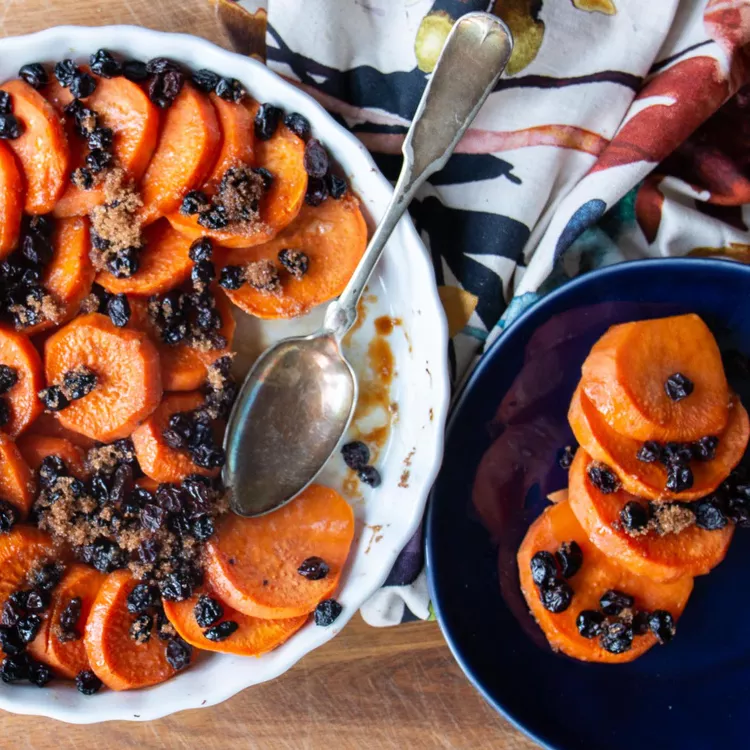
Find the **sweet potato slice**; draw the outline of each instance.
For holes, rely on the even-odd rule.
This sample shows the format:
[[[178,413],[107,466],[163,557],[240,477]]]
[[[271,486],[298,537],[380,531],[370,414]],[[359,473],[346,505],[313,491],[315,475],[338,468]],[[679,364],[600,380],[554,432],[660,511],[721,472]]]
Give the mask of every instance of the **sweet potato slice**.
[[[51,601],[38,634],[27,648],[33,658],[52,667],[56,674],[65,678],[74,679],[79,672],[90,669],[83,636],[87,619],[105,576],[88,566],[76,563],[67,568],[60,582],[52,591]],[[81,598],[81,614],[76,630],[80,637],[73,639],[61,639],[60,616],[73,598]]]
[[[205,398],[198,392],[191,392],[166,394],[158,407],[143,424],[134,431],[131,436],[139,464],[145,474],[158,482],[179,482],[189,474],[196,473],[208,476],[216,476],[219,469],[204,469],[194,464],[188,453],[171,448],[164,440],[163,433],[168,425],[169,418],[176,413],[193,411],[203,404]]]
[[[223,641],[214,642],[205,637],[202,629],[195,620],[194,608],[199,598],[199,594],[190,599],[180,602],[164,602],[165,613],[181,638],[193,646],[203,650],[247,656],[257,656],[270,651],[283,643],[303,626],[309,620],[308,615],[279,619],[263,619],[242,614],[221,602],[225,614],[215,624],[226,621],[234,621],[239,626],[236,631]],[[209,589],[203,593],[220,600],[216,594]]]
[[[4,395],[9,408],[10,420],[0,429],[9,435],[16,436],[25,430],[43,410],[37,394],[44,385],[42,362],[37,350],[27,335],[5,326],[0,326],[0,363],[14,369],[18,380]]]
[[[246,284],[234,291],[227,292],[231,300],[247,313],[263,318],[288,318],[305,314],[314,307],[336,297],[342,292],[363,254],[367,243],[367,229],[356,198],[349,193],[339,200],[329,199],[317,207],[304,206],[295,222],[272,241],[255,247],[230,251],[226,260],[227,265],[242,265],[252,261],[269,260],[279,265],[278,256],[280,250],[290,248],[304,252],[309,257],[309,269],[301,279],[296,279],[282,269],[280,273],[282,288],[278,294],[259,291]]]
[[[51,455],[57,456],[63,461],[70,472],[75,476],[84,479],[87,474],[84,463],[84,451],[65,438],[30,433],[19,436],[16,444],[26,463],[33,472],[37,472],[44,458]]]
[[[210,237],[218,244],[229,248],[247,247],[267,242],[272,239],[295,219],[302,208],[307,187],[307,175],[304,169],[304,143],[285,126],[281,124],[274,135],[268,141],[257,141],[254,145],[256,165],[268,169],[275,178],[269,191],[261,200],[259,208],[260,222],[250,233],[233,230],[207,230],[199,225],[195,216],[185,216],[176,211],[167,216],[173,227],[193,240],[205,235]],[[252,123],[258,104],[252,103],[246,110]],[[219,168],[218,164],[212,179],[216,179]]]
[[[610,428],[579,386],[574,395],[569,410],[569,421],[578,442],[593,458],[610,466],[617,474],[627,492],[652,500],[695,500],[714,491],[741,460],[747,446],[750,429],[747,413],[737,396],[730,397],[729,421],[724,432],[720,434],[715,459],[708,461],[692,461],[690,465],[694,479],[692,488],[678,493],[666,489],[667,473],[665,465],[659,462],[645,463],[636,457],[643,443],[623,436]]]
[[[79,311],[81,302],[90,292],[95,276],[95,271],[89,257],[90,245],[89,227],[87,218],[71,218],[56,221],[52,239],[53,249],[53,258],[45,269],[41,283],[57,304],[59,315],[55,320],[46,319],[35,325],[24,329],[25,334],[32,335],[52,328],[69,320]]]
[[[96,441],[80,433],[68,429],[61,425],[57,417],[57,414],[52,412],[42,412],[25,434],[63,439],[80,449],[86,451],[90,448],[95,445]]]
[[[22,176],[12,152],[4,143],[0,143],[0,260],[8,255],[16,246],[18,241],[24,202],[24,188]]]
[[[14,506],[18,511],[21,519],[25,518],[34,501],[34,484],[32,472],[15,443],[5,435],[0,432],[0,498]]]
[[[144,204],[141,217],[144,224],[150,223],[161,217],[178,209],[186,192],[201,186],[208,176],[217,158],[221,144],[221,132],[215,110],[209,99],[187,82],[163,117],[157,144],[141,182],[141,194]]]
[[[701,318],[694,314],[614,325],[593,347],[583,366],[582,386],[585,393],[612,429],[628,437],[640,440],[675,441],[694,441],[706,435],[717,435],[724,430],[728,417],[729,391],[718,346],[711,332]],[[671,400],[665,389],[666,380],[677,372],[685,376],[694,384],[694,392],[679,401]]]
[[[184,343],[171,346],[163,342],[160,336],[149,319],[147,301],[143,298],[133,296],[129,298],[131,310],[131,325],[147,332],[159,351],[163,387],[165,391],[189,391],[198,389],[206,380],[208,366],[221,357],[229,354],[236,326],[231,305],[223,292],[218,288],[213,291],[216,301],[216,308],[222,320],[222,326],[217,332],[226,338],[229,345],[225,348],[203,351],[195,349]]]
[[[50,103],[37,91],[23,81],[17,79],[5,83],[0,88],[11,95],[13,112],[23,126],[21,137],[6,141],[20,163],[26,187],[24,211],[29,214],[45,214],[51,212],[67,184],[69,165],[69,152],[67,139],[61,119]]]
[[[58,418],[63,426],[103,442],[109,442],[129,435],[158,405],[162,393],[158,352],[145,334],[136,330],[116,328],[107,317],[96,312],[76,318],[50,337],[45,344],[45,367],[47,383],[61,383],[65,373],[82,366],[88,367],[97,375],[98,381],[93,391],[59,412]]]
[[[229,514],[218,524],[216,533],[207,544],[206,571],[209,583],[230,606],[249,616],[271,619],[299,617],[312,611],[320,601],[329,597],[336,588],[351,545],[354,531],[354,519],[351,507],[336,491],[320,485],[311,485],[289,504],[265,516],[250,518]],[[298,574],[299,565],[306,559],[313,556],[322,558],[330,568],[327,576],[315,582]]]
[[[712,531],[703,530],[694,525],[679,532],[660,535],[652,531],[638,536],[630,536],[620,524],[620,512],[628,502],[636,502],[646,507],[649,501],[634,496],[623,490],[605,494],[598,490],[589,479],[586,472],[593,460],[583,449],[579,449],[570,470],[570,506],[591,541],[609,558],[632,572],[659,582],[669,582],[685,576],[694,576],[706,574],[720,563],[726,555],[734,532],[734,524],[729,524],[723,529]]]
[[[547,498],[551,503],[556,504],[568,500],[568,488],[552,492],[547,495]]]
[[[97,113],[98,124],[113,131],[112,149],[117,161],[131,179],[138,180],[142,177],[155,149],[159,128],[159,111],[141,87],[121,76],[109,79],[97,77],[97,86],[93,94],[85,100],[86,105]],[[104,201],[104,194],[100,185],[88,190],[82,190],[70,182],[53,210],[56,217],[83,216]],[[83,166],[89,149],[73,127],[72,118],[64,117],[71,153],[71,164],[73,168]],[[54,79],[45,90],[46,97],[60,113],[73,98],[69,90],[62,86]]]
[[[656,644],[656,637],[651,633],[634,637],[632,649],[620,654],[613,654],[601,647],[597,638],[587,639],[579,634],[576,624],[577,615],[583,610],[598,610],[600,597],[608,590],[613,589],[621,591],[634,597],[636,610],[667,610],[676,621],[684,609],[693,587],[693,578],[685,577],[672,583],[658,583],[642,576],[635,575],[606,557],[594,546],[577,520],[568,502],[562,502],[548,507],[530,527],[519,549],[517,558],[519,569],[521,589],[532,613],[552,648],[581,661],[612,663],[630,662]],[[530,560],[538,551],[556,552],[562,543],[576,541],[583,552],[583,566],[568,582],[574,592],[571,604],[564,612],[553,614],[543,607],[538,590],[531,577]]]
[[[106,686],[114,690],[138,689],[163,682],[174,675],[175,671],[166,658],[166,642],[152,636],[146,643],[137,643],[129,636],[129,630],[135,616],[127,610],[127,597],[138,582],[127,571],[121,570],[108,575],[98,592],[85,627],[85,648],[91,668]]]
[[[222,137],[221,147],[216,161],[207,181],[201,189],[209,195],[213,195],[217,191],[222,178],[229,168],[239,165],[253,165],[255,160],[254,116],[243,103],[229,102],[211,92],[210,98],[217,115]]]
[[[160,221],[146,229],[143,236],[144,247],[139,256],[139,269],[129,278],[118,278],[107,271],[103,271],[98,274],[97,280],[104,288],[113,293],[122,293],[146,296],[164,293],[187,280],[193,264],[189,257],[190,240],[173,229],[167,221]]]

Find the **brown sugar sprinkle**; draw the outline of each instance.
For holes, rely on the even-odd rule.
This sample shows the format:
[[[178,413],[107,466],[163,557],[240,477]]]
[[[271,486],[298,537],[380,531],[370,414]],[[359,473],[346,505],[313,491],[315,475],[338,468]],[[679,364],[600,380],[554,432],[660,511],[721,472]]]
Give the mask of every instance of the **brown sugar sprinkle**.
[[[652,522],[655,530],[659,535],[678,534],[695,524],[696,518],[694,513],[690,510],[676,503],[663,503],[654,506]]]
[[[94,312],[98,312],[100,304],[100,300],[96,295],[92,293],[85,297],[80,306],[80,313],[86,314]]]
[[[62,312],[60,307],[51,295],[45,293],[40,300],[31,295],[27,297],[23,305],[16,304],[9,307],[9,312],[13,314],[18,323],[20,328],[25,328],[35,324],[41,320],[50,321],[57,323],[61,318]]]
[[[278,294],[281,290],[281,285],[277,267],[270,260],[259,260],[247,264],[244,269],[243,275],[248,284],[259,291],[265,292],[271,294]]]
[[[138,247],[142,244],[141,233],[141,224],[137,214],[143,203],[132,182],[128,181],[126,174],[122,168],[116,167],[106,173],[103,183],[105,202],[91,210],[90,217],[92,230],[107,245],[106,254],[112,255],[131,247]],[[94,252],[92,260],[101,270],[105,260]]]
[[[135,451],[132,442],[128,439],[123,439],[111,444],[103,444],[95,446],[89,449],[86,458],[86,466],[93,473],[103,473],[109,475],[122,463],[133,463],[135,460]]]
[[[231,224],[241,223],[256,224],[259,220],[258,206],[264,191],[264,181],[261,175],[247,166],[242,165],[228,169],[223,176],[218,194],[214,199],[214,204],[223,206],[228,220]]]

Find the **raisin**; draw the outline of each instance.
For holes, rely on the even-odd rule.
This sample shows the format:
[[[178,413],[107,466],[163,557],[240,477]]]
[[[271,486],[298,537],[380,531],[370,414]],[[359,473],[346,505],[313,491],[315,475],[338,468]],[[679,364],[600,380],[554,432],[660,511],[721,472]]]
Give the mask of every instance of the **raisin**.
[[[647,528],[650,519],[648,508],[637,501],[630,501],[619,511],[620,522],[623,528],[627,532],[640,532]]]
[[[186,194],[182,202],[179,210],[182,215],[194,215],[210,209],[210,202],[208,196],[200,190],[192,190]]]
[[[52,670],[47,665],[31,660],[30,659],[28,679],[31,683],[41,688],[47,685],[53,678]]]
[[[215,92],[217,96],[227,101],[236,102],[240,102],[246,94],[245,89],[239,81],[233,78],[221,78],[217,83],[215,87]]]
[[[116,542],[103,538],[99,538],[91,546],[91,564],[99,571],[103,573],[108,573],[120,568],[125,567],[127,560],[123,551]]]
[[[22,124],[15,115],[8,113],[0,114],[0,139],[13,140],[19,138],[22,134],[24,129]]]
[[[59,386],[54,385],[39,391],[38,395],[47,410],[52,411],[59,411],[69,406],[69,401]]]
[[[255,135],[258,140],[265,141],[270,139],[276,131],[282,114],[282,109],[268,103],[264,103],[258,108],[254,122],[254,127]]]
[[[61,477],[68,476],[68,472],[65,464],[59,456],[52,454],[45,457],[42,461],[38,470],[38,474],[42,487],[49,488]]]
[[[44,591],[50,591],[57,586],[61,579],[64,572],[64,567],[61,563],[54,562],[42,566],[35,574],[33,578],[33,584],[35,588]]]
[[[147,643],[150,639],[153,626],[153,618],[148,614],[142,614],[134,619],[129,629],[129,635],[131,639],[140,644]]]
[[[202,331],[210,331],[220,329],[222,324],[222,320],[218,311],[209,307],[202,307],[197,310],[195,321],[195,325]]]
[[[610,494],[617,491],[620,487],[620,481],[614,472],[605,464],[598,462],[592,462],[587,469],[587,475],[589,480],[596,489],[603,494]]]
[[[656,637],[660,644],[666,644],[672,639],[676,631],[674,620],[672,616],[668,611],[662,610],[654,610],[651,614],[648,621],[649,627],[651,631]]]
[[[11,417],[10,410],[8,403],[5,398],[0,397],[0,429],[9,423]]]
[[[326,178],[328,193],[332,198],[338,200],[344,196],[347,191],[347,183],[345,179],[329,172]]]
[[[18,381],[18,374],[16,369],[4,364],[0,364],[0,394],[6,394]]]
[[[224,641],[235,632],[239,626],[237,622],[229,620],[227,620],[205,630],[203,634],[205,638],[211,641],[216,642]]]
[[[6,655],[13,655],[21,653],[26,648],[26,642],[22,640],[17,627],[0,627],[0,647]]]
[[[98,174],[108,167],[113,162],[113,155],[108,151],[97,148],[89,152],[86,157],[86,163],[87,167],[92,174]]]
[[[727,524],[728,520],[724,511],[723,504],[718,496],[715,495],[700,499],[695,505],[696,524],[699,528],[710,531],[723,529]]]
[[[225,207],[218,205],[210,208],[201,212],[198,217],[198,224],[208,229],[217,230],[224,228],[229,224],[229,221]]]
[[[184,340],[187,334],[187,327],[185,323],[181,322],[164,328],[160,334],[163,341],[170,346],[175,346]]]
[[[95,373],[86,366],[81,366],[74,370],[66,372],[63,378],[63,386],[70,400],[77,400],[83,398],[94,390],[97,384],[97,377]]]
[[[95,79],[89,74],[85,72],[79,71],[74,76],[70,84],[69,89],[72,95],[78,99],[83,99],[92,95],[96,89],[97,83]]]
[[[71,599],[64,609],[60,612],[58,623],[60,628],[63,633],[73,635],[76,640],[81,637],[77,630],[78,623],[81,617],[82,609],[82,600],[79,596]]]
[[[634,604],[634,600],[632,596],[617,590],[612,589],[605,592],[600,599],[600,608],[605,614],[613,616],[619,615],[625,609],[632,608]]]
[[[308,184],[305,196],[305,203],[313,207],[318,206],[324,202],[328,195],[327,183],[321,178],[316,178],[312,177],[308,179]]]
[[[577,617],[576,624],[579,634],[583,637],[589,639],[593,638],[601,634],[605,620],[604,616],[601,612],[593,610],[582,610]]]
[[[193,521],[191,529],[192,536],[201,542],[205,541],[213,535],[215,530],[214,523],[211,517],[207,515],[199,517]]]
[[[179,602],[191,597],[193,592],[193,583],[188,576],[182,570],[167,574],[159,583],[159,587],[162,598],[167,601]]]
[[[178,69],[170,69],[163,72],[153,75],[148,85],[148,95],[152,102],[158,107],[162,109],[166,109],[170,107],[180,92],[184,83],[184,74]]]
[[[364,483],[374,488],[380,486],[382,479],[377,469],[372,466],[366,466],[358,470],[357,474],[358,478]]]
[[[324,579],[328,574],[330,569],[327,563],[322,558],[315,556],[305,558],[296,571],[306,579],[314,581]]]
[[[5,91],[0,91],[0,114],[8,114],[12,112],[12,102],[11,97],[9,93]]]
[[[344,608],[334,599],[328,599],[320,602],[314,610],[314,621],[317,626],[326,627],[331,625],[340,615]]]
[[[222,268],[218,282],[220,287],[230,290],[237,290],[245,283],[244,270],[241,266],[229,265]]]
[[[89,59],[90,67],[93,73],[100,76],[108,79],[122,75],[123,69],[122,64],[113,57],[107,50],[101,49],[91,55]]]
[[[621,654],[627,652],[632,647],[633,635],[632,629],[627,624],[617,621],[605,625],[600,636],[599,642],[602,648],[611,653],[616,654]]]
[[[91,190],[94,186],[94,178],[91,170],[85,167],[80,167],[71,172],[71,182],[82,190]]]
[[[30,643],[35,638],[38,633],[42,623],[40,616],[36,614],[30,614],[19,620],[16,626],[20,640],[26,644]]]
[[[0,678],[5,683],[12,683],[29,678],[30,660],[26,654],[7,655],[0,664]]]
[[[677,493],[688,490],[693,486],[694,480],[693,473],[689,466],[678,463],[671,463],[667,465],[667,472],[666,489],[672,492]]]
[[[205,93],[211,93],[216,87],[217,83],[221,80],[218,74],[208,69],[200,69],[192,74],[192,82],[197,88]]]
[[[545,609],[555,614],[563,612],[567,610],[573,598],[573,592],[569,584],[565,581],[558,578],[553,578],[545,583],[540,589],[540,600]]]
[[[691,444],[692,456],[695,460],[706,461],[715,459],[717,449],[719,442],[719,438],[715,436],[706,436]]]
[[[93,150],[98,150],[107,151],[112,147],[113,141],[113,132],[111,128],[103,127],[96,127],[89,135],[87,140],[89,148]]]
[[[139,560],[145,564],[153,564],[158,558],[161,551],[161,545],[155,538],[147,538],[142,541],[139,546],[137,552]]]
[[[677,402],[689,396],[694,391],[694,385],[692,381],[684,375],[680,373],[674,373],[667,378],[664,385],[665,391],[668,397],[673,401]]]
[[[125,78],[133,82],[144,82],[148,77],[148,71],[145,63],[138,60],[132,59],[130,60],[126,60],[122,65],[122,73]]]
[[[171,638],[166,648],[166,658],[171,667],[178,671],[188,666],[190,662],[192,654],[192,647],[179,637]]]
[[[727,517],[739,527],[746,528],[750,526],[750,501],[746,498],[741,496],[728,499]]]
[[[323,178],[327,174],[329,167],[329,161],[327,151],[317,139],[311,138],[306,144],[304,152],[303,164],[306,172],[310,177],[319,178]]]
[[[9,599],[4,603],[0,617],[0,625],[6,627],[12,627],[16,625],[19,619],[23,616],[25,609],[19,606],[10,599]]]
[[[309,121],[302,115],[296,112],[291,112],[286,115],[283,121],[286,127],[302,140],[306,140],[310,134],[311,130]]]
[[[264,192],[267,192],[272,186],[274,181],[274,177],[272,173],[267,169],[263,167],[257,167],[252,170],[255,174],[260,176],[262,180]]]
[[[307,272],[309,267],[309,257],[303,252],[292,249],[281,249],[278,254],[278,258],[282,266],[297,280],[301,280]]]
[[[21,251],[22,255],[34,266],[46,266],[52,258],[53,254],[52,246],[47,238],[36,234],[27,234],[22,238]]]
[[[531,558],[530,565],[532,579],[536,585],[541,586],[553,579],[558,575],[558,564],[557,559],[551,552],[545,551],[539,551]]]
[[[76,687],[80,693],[88,696],[94,694],[100,690],[103,683],[91,670],[86,670],[78,673],[75,679]]]
[[[564,470],[569,470],[572,464],[576,452],[576,448],[569,446],[565,446],[558,455],[558,465]]]
[[[171,71],[181,71],[179,64],[165,57],[156,57],[147,61],[146,66],[146,71],[150,74],[160,74]]]
[[[650,613],[646,611],[640,610],[633,615],[633,617],[631,625],[634,635],[639,636],[645,635],[649,630]]]
[[[202,628],[210,627],[220,620],[224,615],[224,610],[220,602],[217,600],[202,594],[199,598],[194,607],[194,614],[197,624]]]
[[[207,260],[195,262],[191,271],[191,281],[194,286],[198,286],[207,285],[211,283],[215,277],[215,269],[213,263]]]
[[[639,461],[646,463],[651,463],[659,461],[662,461],[662,449],[658,442],[652,441],[647,441],[640,448],[636,456]]]
[[[225,462],[225,454],[223,449],[216,445],[201,444],[190,450],[191,456],[194,463],[201,468],[210,469],[221,468]]]
[[[42,612],[47,608],[49,601],[49,597],[48,593],[40,590],[31,590],[24,592],[20,592],[24,598],[24,605],[26,610],[37,613]]]
[[[209,237],[201,237],[197,239],[190,245],[189,254],[190,259],[194,262],[205,261],[211,260],[213,253],[213,243]]]
[[[36,89],[46,86],[49,82],[49,78],[46,68],[40,63],[30,63],[22,66],[18,72],[18,76],[29,85]]]
[[[672,442],[668,442],[663,446],[661,459],[664,464],[686,464],[690,462],[693,456],[691,447],[688,443]]]
[[[108,260],[107,265],[108,270],[117,278],[128,278],[133,276],[137,271],[139,267],[139,260],[138,258],[139,248],[133,247],[126,247],[119,251]]]
[[[63,59],[54,65],[54,75],[60,85],[66,88],[70,86],[74,78],[78,72],[78,68],[72,59]]]
[[[583,563],[583,552],[576,541],[562,543],[556,555],[560,568],[561,575],[565,578],[571,578],[579,571]]]

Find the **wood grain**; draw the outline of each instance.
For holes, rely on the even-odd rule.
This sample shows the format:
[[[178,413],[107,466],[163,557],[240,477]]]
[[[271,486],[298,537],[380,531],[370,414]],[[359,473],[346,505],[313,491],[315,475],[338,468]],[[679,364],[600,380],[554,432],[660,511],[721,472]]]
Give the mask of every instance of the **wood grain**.
[[[334,641],[309,655],[280,679],[248,690],[219,706],[184,713],[149,723],[114,722],[90,726],[63,725],[50,720],[18,716],[0,712],[0,747],[28,750],[77,750],[126,748],[204,750],[252,750],[268,748],[274,750],[353,750],[463,748],[470,750],[529,750],[536,747],[493,711],[466,680],[452,658],[436,623],[415,623],[388,629],[371,629],[357,616]],[[207,0],[3,0],[0,4],[0,36],[16,35],[64,24],[97,25],[129,23],[161,30],[195,33],[231,50],[230,38],[220,21],[214,4]]]

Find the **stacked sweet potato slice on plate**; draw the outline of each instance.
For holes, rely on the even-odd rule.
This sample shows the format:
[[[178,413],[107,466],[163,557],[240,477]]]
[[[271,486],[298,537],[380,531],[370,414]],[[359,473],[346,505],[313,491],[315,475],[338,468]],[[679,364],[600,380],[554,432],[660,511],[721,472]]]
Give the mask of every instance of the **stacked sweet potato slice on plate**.
[[[64,59],[51,68],[31,62],[0,87],[0,649],[0,678],[8,683],[28,680],[42,687],[54,676],[73,679],[86,695],[103,685],[119,690],[158,684],[191,663],[194,649],[257,656],[279,646],[313,617],[317,625],[330,625],[343,610],[333,597],[353,542],[353,510],[335,490],[314,485],[279,512],[253,520],[229,515],[221,477],[223,431],[237,388],[231,373],[237,316],[294,318],[340,294],[366,248],[367,230],[358,200],[303,115],[253,100],[239,82],[207,70],[191,71],[167,58],[122,61],[101,49],[84,65]]]
[[[569,481],[567,492],[554,493],[553,503],[529,529],[518,553],[521,587],[530,608],[553,648],[583,661],[616,662],[631,661],[655,644],[669,642],[692,589],[694,576],[707,574],[724,559],[736,527],[750,523],[750,496],[741,465],[750,435],[748,413],[727,382],[719,349],[711,331],[696,314],[613,325],[593,347],[582,367],[582,377],[571,402],[567,417],[579,446],[572,461],[568,453]]]

